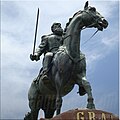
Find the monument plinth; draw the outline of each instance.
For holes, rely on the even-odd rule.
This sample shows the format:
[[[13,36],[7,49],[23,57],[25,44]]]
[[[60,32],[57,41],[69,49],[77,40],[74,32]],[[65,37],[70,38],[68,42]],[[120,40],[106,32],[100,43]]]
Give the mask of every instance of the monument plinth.
[[[48,120],[119,120],[118,116],[115,115],[111,113],[105,111],[99,110],[84,109],[73,109],[75,110],[70,110],[66,112],[60,114]],[[40,120],[47,120],[42,118],[41,118]]]

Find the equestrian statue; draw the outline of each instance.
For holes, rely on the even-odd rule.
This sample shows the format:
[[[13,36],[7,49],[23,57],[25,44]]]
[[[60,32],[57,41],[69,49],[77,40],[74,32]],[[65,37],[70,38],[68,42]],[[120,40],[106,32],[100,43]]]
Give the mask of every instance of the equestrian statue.
[[[107,20],[98,12],[97,12],[95,7],[88,6],[88,1],[87,1],[84,6],[84,10],[80,10],[74,14],[72,18],[70,18],[68,23],[66,25],[64,31],[62,28],[60,23],[54,23],[51,28],[52,32],[52,34],[42,36],[41,39],[42,39],[40,44],[35,52],[35,53],[30,55],[30,59],[33,61],[36,60],[36,61],[40,60],[40,56],[44,53],[43,66],[38,75],[33,81],[31,85],[28,93],[29,105],[31,111],[26,114],[24,120],[37,120],[39,111],[41,109],[43,110],[45,114],[45,118],[49,118],[48,119],[53,117],[55,111],[56,111],[56,115],[60,114],[61,110],[62,102],[62,98],[66,95],[73,89],[75,84],[79,85],[79,90],[78,92],[80,96],[87,94],[88,98],[87,99],[87,108],[90,109],[95,109],[94,99],[93,99],[91,86],[90,85],[86,78],[86,60],[85,56],[80,50],[80,39],[81,31],[86,28],[91,28],[93,27],[100,31],[103,31],[103,29],[107,28],[108,24]]]

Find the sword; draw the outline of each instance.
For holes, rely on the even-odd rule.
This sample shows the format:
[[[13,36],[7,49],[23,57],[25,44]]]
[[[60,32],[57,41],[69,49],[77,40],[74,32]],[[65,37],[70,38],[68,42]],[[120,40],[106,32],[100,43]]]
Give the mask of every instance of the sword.
[[[37,16],[36,25],[35,34],[34,41],[33,52],[33,56],[35,53],[35,48],[36,42],[37,30],[38,26],[39,14],[39,9],[38,7]]]

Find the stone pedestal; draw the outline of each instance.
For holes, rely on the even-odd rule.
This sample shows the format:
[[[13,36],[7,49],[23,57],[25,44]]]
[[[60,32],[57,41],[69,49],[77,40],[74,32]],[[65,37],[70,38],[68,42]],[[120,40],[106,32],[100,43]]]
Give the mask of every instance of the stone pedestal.
[[[96,110],[84,109],[73,109],[75,110],[70,110],[66,112],[62,113],[61,114],[54,117],[48,120],[119,120],[119,118],[115,115],[111,113],[104,111],[100,110]],[[39,120],[46,120],[48,119],[44,119],[42,118]]]

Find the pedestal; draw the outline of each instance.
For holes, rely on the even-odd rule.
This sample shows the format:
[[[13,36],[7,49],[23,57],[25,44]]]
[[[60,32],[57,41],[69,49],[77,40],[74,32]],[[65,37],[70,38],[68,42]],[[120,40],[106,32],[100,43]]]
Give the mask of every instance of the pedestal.
[[[105,111],[99,110],[84,109],[73,109],[75,110],[70,110],[66,112],[62,113],[61,114],[54,117],[48,120],[119,120],[118,116],[115,115],[111,113]],[[43,119],[39,119],[42,120],[47,120],[45,119],[41,118]]]

